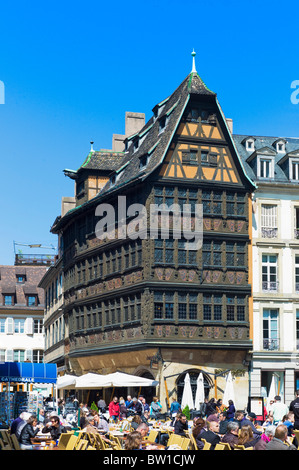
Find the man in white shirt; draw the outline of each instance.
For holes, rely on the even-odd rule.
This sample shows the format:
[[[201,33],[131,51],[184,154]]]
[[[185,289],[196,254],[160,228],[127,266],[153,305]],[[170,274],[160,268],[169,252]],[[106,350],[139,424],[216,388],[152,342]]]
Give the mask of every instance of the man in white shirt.
[[[270,413],[273,417],[274,421],[274,425],[278,424],[278,423],[282,422],[283,417],[288,414],[289,411],[288,406],[281,402],[281,397],[279,396],[275,396],[274,400],[274,404],[272,405],[272,409]]]

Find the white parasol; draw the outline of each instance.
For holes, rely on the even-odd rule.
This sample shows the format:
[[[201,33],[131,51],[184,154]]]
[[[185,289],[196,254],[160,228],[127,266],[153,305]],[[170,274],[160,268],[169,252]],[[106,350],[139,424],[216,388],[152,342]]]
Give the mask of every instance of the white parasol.
[[[188,404],[189,410],[194,409],[194,404],[192,391],[191,386],[189,373],[186,373],[185,379],[184,382],[184,386],[182,398],[181,403],[181,407],[182,411]]]
[[[194,406],[195,404],[195,409],[199,410],[200,408],[201,403],[204,403],[205,396],[204,389],[204,382],[203,375],[201,372],[198,376],[197,381],[197,385],[195,401]]]
[[[231,372],[229,372],[226,378],[226,385],[222,401],[225,406],[227,406],[230,399],[231,400],[235,403],[235,396],[234,392],[233,381]]]

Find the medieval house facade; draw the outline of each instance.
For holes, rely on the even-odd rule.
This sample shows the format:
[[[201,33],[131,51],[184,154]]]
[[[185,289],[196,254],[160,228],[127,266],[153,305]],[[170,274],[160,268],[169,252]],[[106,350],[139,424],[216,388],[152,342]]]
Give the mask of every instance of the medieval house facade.
[[[230,129],[215,94],[205,84],[194,68],[173,93],[153,108],[153,114],[148,122],[141,120],[133,134],[124,136],[123,149],[117,141],[117,150],[91,151],[77,171],[65,170],[65,174],[75,181],[75,196],[53,225],[51,231],[59,237],[61,249],[61,269],[64,285],[63,315],[65,332],[63,340],[65,370],[78,374],[89,372],[108,373],[120,370],[142,376],[154,378],[160,382],[159,394],[162,401],[173,393],[180,395],[186,372],[194,382],[201,371],[204,375],[206,396],[222,395],[225,384],[221,371],[232,370],[234,374],[238,408],[247,405],[249,368],[253,346],[252,325],[253,306],[251,294],[252,274],[252,194],[256,187],[245,170]],[[189,220],[193,231],[196,227],[196,209],[202,206],[202,246],[195,250],[187,247],[183,229],[177,237],[178,226],[173,207],[183,209],[187,205],[190,210]],[[102,237],[96,227],[102,226],[105,207],[116,216],[106,227],[108,234]],[[154,204],[159,207],[155,237],[149,232],[151,208]],[[135,223],[139,207],[144,207],[143,217],[144,225]],[[50,287],[43,281],[45,293]],[[54,344],[45,354],[53,353]]]

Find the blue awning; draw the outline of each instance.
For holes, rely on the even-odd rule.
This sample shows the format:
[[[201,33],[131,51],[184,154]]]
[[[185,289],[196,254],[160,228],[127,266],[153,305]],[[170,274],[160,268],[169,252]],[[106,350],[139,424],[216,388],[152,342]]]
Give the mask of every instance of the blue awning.
[[[29,383],[56,383],[57,379],[57,365],[55,364],[34,363],[26,362],[5,362],[0,364],[0,382],[6,382]]]

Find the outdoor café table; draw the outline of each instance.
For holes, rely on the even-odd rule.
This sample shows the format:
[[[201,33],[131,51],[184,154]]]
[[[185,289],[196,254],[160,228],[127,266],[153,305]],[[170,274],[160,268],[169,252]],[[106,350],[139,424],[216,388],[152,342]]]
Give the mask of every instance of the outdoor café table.
[[[32,442],[33,446],[33,449],[31,450],[61,450],[63,449],[57,446],[59,445],[56,445],[56,442],[52,440],[51,442],[51,440],[47,442],[42,442],[36,443]],[[33,438],[32,441],[34,440]]]
[[[52,440],[51,435],[49,434],[42,434],[38,433],[34,438],[31,438],[31,443],[36,445],[40,444],[44,442],[47,444],[49,444]]]
[[[158,444],[154,442],[149,442],[147,439],[146,441],[142,441],[142,449],[145,450],[165,450],[165,446],[161,444]]]
[[[158,432],[158,438],[159,444],[161,441],[161,435],[164,434],[169,434],[169,432],[173,432],[174,430],[175,429],[171,426],[160,425],[159,427],[155,426],[153,426],[153,430],[159,431]]]

